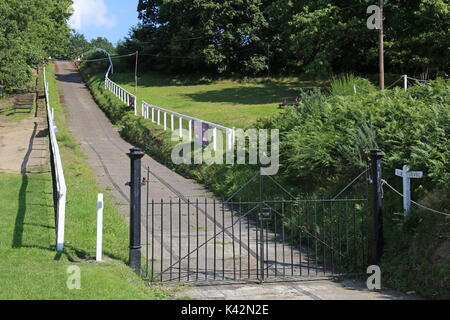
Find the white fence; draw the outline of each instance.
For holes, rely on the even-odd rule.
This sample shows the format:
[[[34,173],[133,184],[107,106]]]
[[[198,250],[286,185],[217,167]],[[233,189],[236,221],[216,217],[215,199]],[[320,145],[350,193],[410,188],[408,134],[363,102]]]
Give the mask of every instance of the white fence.
[[[213,150],[217,152],[218,144],[218,130],[226,134],[226,146],[228,151],[233,149],[235,138],[235,129],[222,126],[211,122],[205,121],[169,110],[149,104],[142,100],[142,116],[146,119],[151,119],[152,122],[163,126],[164,130],[170,129],[172,131],[179,130],[179,137],[183,139],[183,126],[186,120],[188,127],[188,137],[189,141],[193,141],[193,130],[195,124],[200,124],[202,129],[204,123],[210,128],[212,128],[212,136]],[[170,118],[170,125],[169,122],[168,115]],[[178,121],[178,125],[174,124]]]
[[[112,93],[128,106],[132,107],[134,110],[136,116],[137,114],[137,100],[136,96],[132,94],[108,78],[110,68],[108,71],[106,74],[105,79],[105,88],[112,92]]]
[[[49,140],[51,156],[53,187],[55,215],[56,227],[56,250],[60,252],[64,250],[65,215],[66,199],[67,191],[61,158],[58,144],[56,136],[56,126],[54,122],[54,109],[50,108],[49,94],[48,84],[46,80],[45,67],[44,68],[44,85],[46,101],[47,116],[49,132]]]
[[[419,79],[411,77],[408,76],[408,75],[404,75],[402,76],[403,82],[403,87],[406,92],[408,90],[409,80],[416,82],[427,82],[428,80]]]
[[[183,138],[183,121],[187,121],[188,125],[188,135],[189,141],[192,141],[193,137],[194,126],[200,126],[203,133],[203,125],[208,125],[208,132],[211,127],[212,129],[212,136],[213,150],[217,152],[219,131],[226,134],[226,147],[228,151],[233,151],[235,139],[235,129],[228,128],[214,123],[205,121],[152,105],[151,105],[142,100],[142,115],[145,119],[149,119],[151,114],[152,122],[161,125],[161,113],[163,117],[164,130],[168,130],[167,115],[171,116],[170,123],[170,129],[175,132],[175,117],[177,117],[179,122],[178,128],[180,138]],[[134,108],[135,116],[138,116],[137,97],[118,85],[109,78],[109,74],[113,72],[113,65],[111,55],[106,51],[102,49],[96,49],[103,52],[109,57],[110,65],[105,75],[105,88],[110,91],[127,105]],[[155,120],[155,110],[157,114],[157,120]]]
[[[403,80],[403,87],[405,91],[407,91],[409,86],[410,81],[414,83],[415,82],[424,83],[429,81],[431,80],[420,79],[414,78],[407,75],[403,75],[397,82],[401,80]],[[443,79],[446,81],[450,80],[450,79]]]

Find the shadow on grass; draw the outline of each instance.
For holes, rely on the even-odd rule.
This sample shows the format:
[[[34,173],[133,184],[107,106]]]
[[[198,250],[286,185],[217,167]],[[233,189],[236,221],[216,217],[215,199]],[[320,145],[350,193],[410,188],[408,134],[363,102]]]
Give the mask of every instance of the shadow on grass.
[[[208,79],[203,77],[199,77],[191,76],[190,77],[173,75],[173,76],[164,75],[164,74],[151,73],[149,74],[141,75],[138,79],[138,85],[143,88],[152,87],[182,86],[186,86],[205,85],[212,83],[217,80],[212,79]],[[133,86],[135,85],[135,81],[134,74],[130,73],[122,73],[118,74],[114,74],[111,79],[119,84],[123,84]],[[98,75],[99,77],[102,75]]]
[[[27,203],[27,195],[30,191],[28,190],[29,182],[29,174],[27,171],[27,167],[31,154],[33,150],[34,140],[38,136],[37,129],[38,125],[35,121],[32,134],[29,141],[27,153],[25,155],[21,165],[22,182],[19,190],[18,199],[18,208],[15,221],[12,245],[12,248],[28,248],[45,250],[50,251],[54,251],[56,247],[52,246],[44,247],[46,246],[40,246],[36,244],[32,245],[23,245],[24,226],[27,225],[48,229],[56,229],[52,226],[47,225],[32,223],[25,223],[25,219],[28,208]],[[34,207],[38,204],[33,204]],[[41,207],[46,205],[40,205]]]
[[[35,121],[32,134],[30,138],[27,153],[26,153],[21,166],[22,181],[18,197],[18,209],[16,217],[14,230],[12,248],[18,248],[22,247],[25,215],[27,210],[27,191],[29,180],[27,173],[27,166],[33,147],[35,137],[37,130],[38,125]]]
[[[301,90],[311,90],[317,87],[312,83],[305,82],[305,83],[294,82],[290,83],[286,83],[271,81],[266,81],[257,86],[245,86],[230,88],[226,88],[218,90],[205,91],[196,93],[185,94],[185,96],[197,102],[224,103],[242,104],[249,105],[270,104],[281,103],[284,98],[299,96]]]
[[[278,85],[282,87],[286,85],[291,85],[300,88],[306,88],[322,86],[324,84],[320,81],[308,81],[292,80],[286,81],[286,78],[253,78],[231,77],[227,77],[223,78],[219,77],[207,77],[200,75],[169,75],[151,72],[153,73],[143,74],[138,77],[138,85],[143,88],[154,87],[179,86],[192,86],[212,84],[223,81],[229,81],[244,85],[248,84],[270,86],[274,86]],[[118,73],[111,76],[111,79],[119,84],[134,86],[135,82],[134,73]],[[99,79],[103,80],[103,74],[95,74]]]
[[[65,244],[64,252],[63,252],[67,259],[72,262],[91,261],[95,260],[95,256],[84,250],[80,249],[68,244]],[[106,250],[103,251],[103,256],[115,260],[125,262],[123,263],[127,264],[129,259]],[[59,255],[59,259],[60,257],[62,255]],[[55,255],[55,259],[56,261],[56,257]]]

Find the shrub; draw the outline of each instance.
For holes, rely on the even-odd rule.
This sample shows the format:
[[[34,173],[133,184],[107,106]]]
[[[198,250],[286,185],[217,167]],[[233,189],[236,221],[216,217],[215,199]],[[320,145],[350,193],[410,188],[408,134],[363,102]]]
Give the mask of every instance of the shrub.
[[[330,88],[331,95],[336,96],[346,96],[355,94],[355,90],[357,95],[359,93],[365,94],[376,91],[376,89],[372,83],[368,80],[364,78],[354,76],[353,74],[344,74],[342,75],[333,77],[331,81]]]

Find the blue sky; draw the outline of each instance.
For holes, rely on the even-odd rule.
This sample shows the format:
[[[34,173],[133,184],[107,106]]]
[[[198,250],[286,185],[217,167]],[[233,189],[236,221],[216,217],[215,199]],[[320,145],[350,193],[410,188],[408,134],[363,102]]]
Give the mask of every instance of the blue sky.
[[[138,0],[73,0],[73,5],[74,13],[71,19],[70,23],[73,29],[85,35],[88,40],[101,36],[106,38],[115,44],[120,40],[127,36],[130,28],[138,23],[137,12],[137,8]]]

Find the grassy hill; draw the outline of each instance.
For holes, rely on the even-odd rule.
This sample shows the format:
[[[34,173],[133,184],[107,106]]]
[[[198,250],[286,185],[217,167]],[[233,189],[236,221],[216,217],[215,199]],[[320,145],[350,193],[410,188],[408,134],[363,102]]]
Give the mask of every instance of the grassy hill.
[[[314,88],[321,84],[320,82],[303,81],[296,78],[277,79],[273,78],[263,79],[236,80],[184,79],[177,79],[159,74],[147,73],[138,78],[138,89],[137,94],[139,106],[142,99],[151,104],[204,120],[230,127],[245,127],[254,123],[257,119],[278,114],[282,110],[278,108],[283,98],[288,97],[298,96],[301,89]],[[134,74],[128,73],[119,73],[112,76],[111,79],[132,93],[136,93],[135,89]]]

